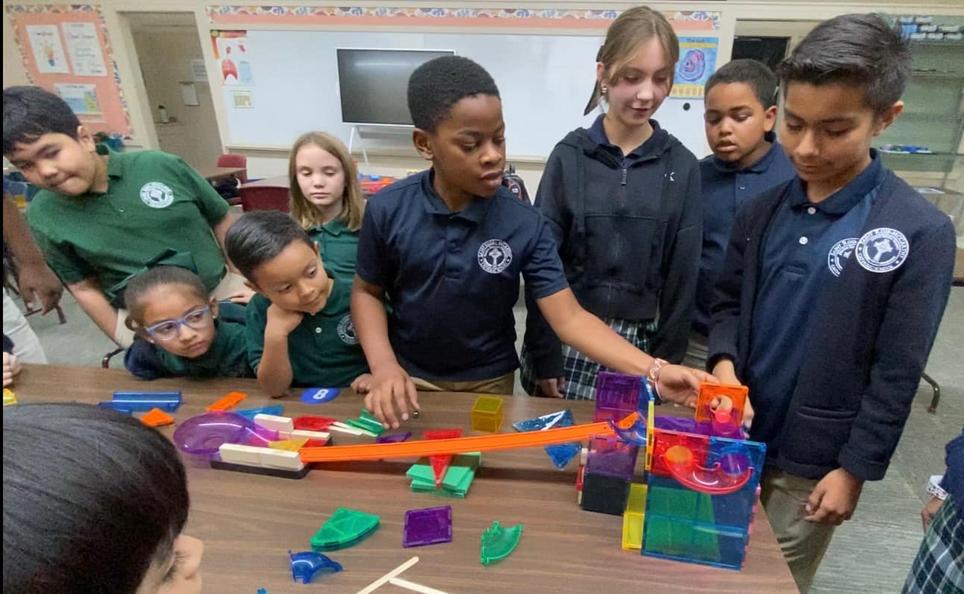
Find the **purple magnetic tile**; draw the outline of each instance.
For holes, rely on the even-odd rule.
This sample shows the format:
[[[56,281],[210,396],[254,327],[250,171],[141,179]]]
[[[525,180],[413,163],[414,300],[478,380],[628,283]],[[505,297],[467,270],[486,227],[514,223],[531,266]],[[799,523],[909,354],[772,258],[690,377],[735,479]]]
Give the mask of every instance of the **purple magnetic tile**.
[[[393,434],[380,436],[376,438],[376,443],[395,443],[407,441],[412,435],[412,431],[399,434]]]
[[[405,516],[403,534],[403,548],[450,542],[452,541],[452,510],[451,505],[431,508],[415,509],[406,511]]]

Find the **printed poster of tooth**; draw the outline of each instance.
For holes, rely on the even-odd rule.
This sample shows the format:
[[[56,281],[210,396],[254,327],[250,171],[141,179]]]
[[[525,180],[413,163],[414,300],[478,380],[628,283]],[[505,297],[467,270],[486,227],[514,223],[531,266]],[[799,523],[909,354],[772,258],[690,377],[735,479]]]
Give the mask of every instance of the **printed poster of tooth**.
[[[670,96],[674,98],[700,98],[704,96],[705,86],[710,76],[715,72],[718,48],[718,37],[679,37],[680,56],[676,69],[672,91]]]

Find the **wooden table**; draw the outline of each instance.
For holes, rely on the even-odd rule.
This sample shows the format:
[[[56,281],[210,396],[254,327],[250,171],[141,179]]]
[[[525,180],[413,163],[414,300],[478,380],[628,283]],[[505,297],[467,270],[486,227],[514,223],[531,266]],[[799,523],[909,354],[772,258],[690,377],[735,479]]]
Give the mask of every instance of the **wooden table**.
[[[355,592],[416,554],[422,559],[402,577],[449,593],[576,592],[583,594],[637,592],[798,592],[764,513],[758,508],[745,567],[742,572],[648,558],[621,548],[621,517],[581,511],[575,502],[575,462],[564,472],[554,470],[541,448],[483,454],[483,464],[465,500],[411,492],[405,474],[411,460],[329,465],[315,470],[300,481],[214,470],[187,459],[192,511],[186,532],[205,541],[203,568],[205,593],[251,593],[263,586],[272,594],[324,589],[331,592]],[[228,391],[241,390],[250,394],[242,408],[270,405],[252,380],[214,380],[203,382],[180,380],[137,381],[122,370],[26,365],[13,387],[20,402],[61,401],[97,402],[110,399],[113,390],[183,390],[184,404],[175,415],[178,421],[185,420]],[[294,585],[290,576],[287,551],[309,550],[309,538],[339,505],[379,514],[382,522],[377,532],[357,546],[329,554],[344,566],[344,572],[319,579],[313,586]],[[455,535],[452,543],[408,549],[401,548],[403,515],[407,509],[452,505]],[[418,435],[422,429],[468,425],[473,396],[463,394],[421,393],[422,417],[405,427]],[[494,519],[505,525],[525,524],[520,546],[509,558],[486,568],[479,563],[480,534]],[[511,431],[511,422],[570,407],[579,423],[589,421],[593,403],[507,396],[504,429]],[[359,398],[347,391],[330,403],[311,406],[293,397],[282,400],[286,415],[319,414],[344,418],[358,415],[361,405]],[[387,585],[378,592],[404,592]],[[174,426],[161,429],[170,437]]]
[[[200,168],[197,170],[202,177],[211,182],[217,181],[244,173],[246,169],[242,167],[226,167],[210,166]]]

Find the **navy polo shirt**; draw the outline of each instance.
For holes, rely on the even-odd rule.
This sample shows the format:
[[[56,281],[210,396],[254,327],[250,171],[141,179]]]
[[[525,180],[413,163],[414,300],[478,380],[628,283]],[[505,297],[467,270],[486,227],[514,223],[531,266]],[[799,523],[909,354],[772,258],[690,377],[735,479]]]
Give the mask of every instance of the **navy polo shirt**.
[[[603,123],[605,115],[599,115],[591,126],[587,131],[589,139],[599,145],[606,147],[615,154],[621,157],[621,168],[625,169],[629,167],[636,161],[646,156],[655,147],[662,151],[662,143],[655,144],[650,142],[656,137],[656,131],[660,129],[658,122],[652,119],[649,120],[652,127],[653,131],[649,138],[627,155],[623,155],[621,148],[611,143],[608,138]]]
[[[714,286],[723,267],[725,254],[736,213],[743,204],[767,190],[794,178],[796,172],[772,133],[767,133],[767,140],[773,143],[765,155],[755,163],[741,170],[711,154],[700,162],[703,205],[703,237],[693,330],[703,335],[708,335],[711,317],[710,311],[715,295]]]
[[[519,365],[515,349],[515,325],[512,309],[518,298],[520,273],[537,300],[569,287],[548,224],[540,212],[501,187],[493,198],[475,198],[462,212],[451,212],[432,187],[432,170],[425,171],[396,183],[373,196],[367,203],[359,240],[356,273],[364,281],[383,288],[393,307],[388,313],[388,335],[398,361],[409,374],[429,380],[470,381],[494,378],[511,372]]]
[[[821,347],[809,343],[809,318],[823,288],[832,285],[848,263],[883,179],[883,170],[876,152],[872,151],[872,163],[847,185],[819,203],[811,203],[807,197],[805,184],[798,178],[788,185],[782,201],[770,222],[761,246],[762,254],[757,296],[751,318],[750,351],[745,379],[756,414],[751,431],[752,439],[767,443],[767,459],[775,459],[778,453],[775,442],[783,427],[803,357],[807,349]]]

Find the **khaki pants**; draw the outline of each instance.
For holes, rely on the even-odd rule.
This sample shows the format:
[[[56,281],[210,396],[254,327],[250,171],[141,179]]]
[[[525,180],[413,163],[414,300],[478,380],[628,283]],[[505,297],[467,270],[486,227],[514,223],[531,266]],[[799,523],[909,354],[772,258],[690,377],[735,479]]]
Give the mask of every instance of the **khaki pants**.
[[[835,526],[811,522],[804,519],[807,514],[804,507],[810,494],[819,480],[807,479],[777,470],[765,470],[761,483],[761,502],[766,512],[798,588],[804,593],[809,591],[813,578],[830,543]]]
[[[212,292],[211,296],[218,300],[224,300],[238,293],[239,291],[246,290],[243,277],[237,274],[228,271]],[[135,333],[126,326],[126,322],[128,315],[127,309],[117,309],[118,314],[114,333],[112,340],[123,348],[129,348],[133,342]]]
[[[515,372],[491,379],[470,381],[440,381],[430,382],[417,378],[412,378],[418,390],[431,391],[464,392],[504,395],[513,395],[515,379]]]
[[[14,354],[21,363],[28,363],[46,364],[48,360],[37,336],[16,303],[12,300],[4,287],[3,291],[3,332],[14,344]]]

